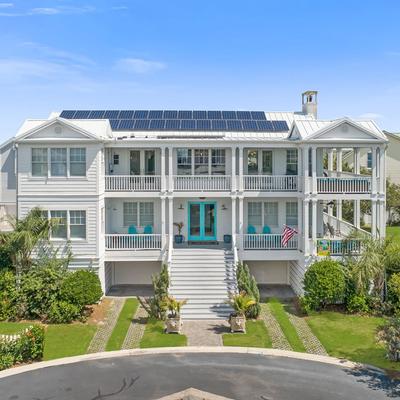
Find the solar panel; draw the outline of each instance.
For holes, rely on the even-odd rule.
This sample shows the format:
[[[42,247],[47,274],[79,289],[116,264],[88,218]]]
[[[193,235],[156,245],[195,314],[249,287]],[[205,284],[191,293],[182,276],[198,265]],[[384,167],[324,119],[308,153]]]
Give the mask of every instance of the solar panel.
[[[205,111],[193,111],[193,119],[207,119],[207,112]]]
[[[234,111],[222,111],[222,118],[225,119],[237,119],[236,112]]]
[[[179,130],[180,124],[180,120],[174,119],[167,119],[165,125],[165,129],[168,130]]]
[[[233,131],[243,131],[242,124],[243,123],[239,120],[227,120],[227,126],[228,130]]]
[[[224,131],[227,129],[227,125],[225,120],[212,120],[211,123],[212,130],[220,131]]]
[[[274,129],[271,121],[257,121],[258,129],[260,131],[274,131]]]
[[[207,114],[207,119],[220,119],[222,118],[222,114],[221,111],[208,111]]]
[[[196,130],[196,121],[191,119],[185,119],[181,120],[181,130]]]
[[[192,111],[179,111],[178,114],[178,119],[192,119]]]
[[[103,118],[107,119],[118,119],[119,111],[117,110],[107,110],[109,111],[105,111]]]
[[[87,119],[89,117],[90,111],[88,110],[79,110],[78,112],[77,110],[74,116],[74,119]]]
[[[150,120],[146,119],[138,119],[136,120],[132,120],[135,122],[134,125],[134,130],[149,130]]]
[[[150,120],[150,124],[149,129],[152,130],[164,130],[165,124],[165,120],[161,119],[152,119],[154,120]]]
[[[61,112],[60,117],[62,118],[69,119],[73,119],[74,115],[77,112],[74,110],[65,110]]]
[[[120,120],[115,119],[111,119],[109,120],[111,127],[111,129],[114,130],[118,130],[118,127]]]
[[[258,127],[256,121],[250,120],[242,120],[243,130],[248,131],[257,131],[258,129]]]
[[[211,121],[209,120],[197,120],[197,130],[207,131],[211,130]]]
[[[253,120],[266,120],[266,117],[264,112],[258,111],[251,111],[251,116]]]
[[[119,119],[132,119],[134,114],[134,111],[132,110],[121,110],[119,114]]]
[[[105,112],[104,110],[94,110],[96,111],[91,111],[88,117],[88,119],[103,119],[103,116]]]
[[[166,119],[177,119],[178,115],[178,111],[172,110],[166,110],[165,112],[164,110],[164,114],[163,118]]]
[[[134,120],[130,119],[119,119],[120,122],[118,126],[118,130],[132,130],[134,126]]]
[[[150,110],[149,113],[148,118],[151,119],[162,119],[163,117],[163,111],[161,110]]]
[[[138,110],[134,112],[134,119],[147,119],[148,111],[144,110]]]
[[[251,113],[248,111],[237,111],[236,114],[237,114],[237,118],[243,120],[250,120],[251,118]]]
[[[288,131],[289,129],[287,124],[286,121],[272,121],[273,126],[275,131],[279,131],[280,132],[284,131]]]

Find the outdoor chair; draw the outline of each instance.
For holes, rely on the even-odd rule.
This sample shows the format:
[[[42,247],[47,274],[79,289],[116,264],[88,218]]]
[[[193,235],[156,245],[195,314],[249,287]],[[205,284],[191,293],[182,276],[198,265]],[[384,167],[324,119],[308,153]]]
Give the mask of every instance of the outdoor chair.
[[[153,232],[153,227],[150,225],[146,225],[144,228],[144,229],[143,233],[146,234],[152,234]]]
[[[134,235],[138,233],[137,230],[136,226],[134,225],[130,225],[128,228],[128,234],[130,234]]]
[[[267,225],[266,224],[263,228],[262,233],[265,234],[271,234],[271,228]]]

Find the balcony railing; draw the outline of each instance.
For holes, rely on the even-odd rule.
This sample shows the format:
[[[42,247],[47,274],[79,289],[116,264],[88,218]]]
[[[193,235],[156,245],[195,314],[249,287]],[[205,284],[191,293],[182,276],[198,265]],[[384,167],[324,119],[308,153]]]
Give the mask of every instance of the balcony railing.
[[[177,175],[173,177],[174,191],[227,191],[231,190],[231,176],[219,175]]]
[[[362,247],[362,241],[358,239],[318,239],[317,251],[318,255],[322,255],[341,256],[347,254],[356,255],[361,253]]]
[[[105,243],[106,250],[156,250],[161,249],[161,234],[105,234]]]
[[[317,177],[317,189],[318,193],[371,193],[371,177],[367,176],[355,176],[353,177]]]
[[[161,177],[153,175],[106,175],[105,178],[105,190],[108,191],[161,191]]]
[[[298,248],[298,242],[297,235],[293,236],[288,242],[285,247],[282,243],[282,234],[243,234],[242,237],[242,245],[244,250],[292,250]]]
[[[264,191],[279,192],[283,192],[298,191],[298,176],[286,175],[282,176],[276,175],[243,175],[243,186],[244,190],[253,191]]]

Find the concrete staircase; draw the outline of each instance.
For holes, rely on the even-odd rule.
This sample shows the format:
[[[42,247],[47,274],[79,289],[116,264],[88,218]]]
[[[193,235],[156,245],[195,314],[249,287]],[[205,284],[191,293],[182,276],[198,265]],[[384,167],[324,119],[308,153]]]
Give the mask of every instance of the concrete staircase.
[[[230,294],[236,292],[236,284],[233,253],[224,249],[190,248],[186,249],[173,249],[172,260],[170,271],[170,294],[178,299],[185,299],[189,302],[181,309],[181,315],[183,319],[227,319],[232,310],[230,306],[226,303]]]

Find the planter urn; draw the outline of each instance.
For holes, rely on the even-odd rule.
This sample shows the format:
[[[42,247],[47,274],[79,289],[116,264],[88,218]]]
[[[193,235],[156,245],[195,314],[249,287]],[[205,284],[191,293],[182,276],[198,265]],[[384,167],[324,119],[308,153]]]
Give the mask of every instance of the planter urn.
[[[177,333],[179,334],[181,332],[182,322],[180,317],[172,317],[167,319],[165,323],[166,327],[166,333]]]
[[[180,244],[183,243],[184,239],[183,235],[177,234],[179,235],[175,235],[174,237],[175,241],[176,244]]]
[[[231,315],[230,318],[230,322],[231,332],[241,332],[246,333],[246,319],[244,315]]]

